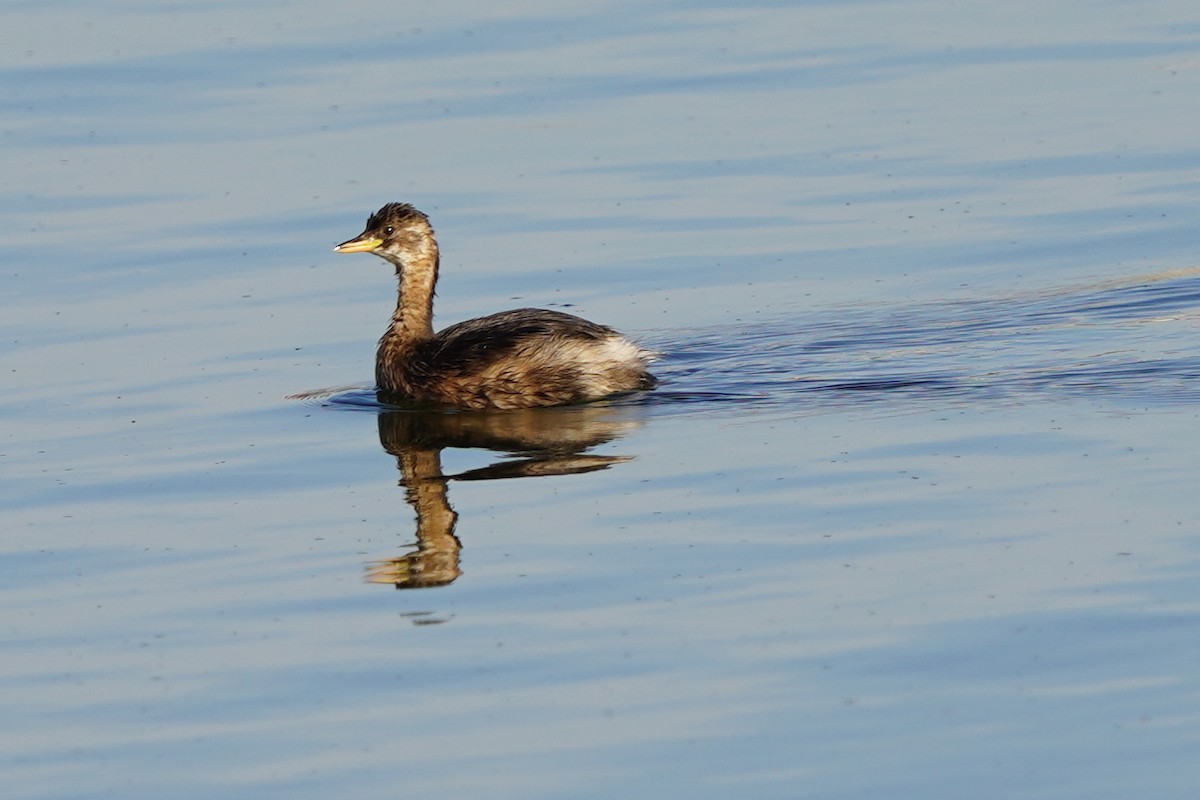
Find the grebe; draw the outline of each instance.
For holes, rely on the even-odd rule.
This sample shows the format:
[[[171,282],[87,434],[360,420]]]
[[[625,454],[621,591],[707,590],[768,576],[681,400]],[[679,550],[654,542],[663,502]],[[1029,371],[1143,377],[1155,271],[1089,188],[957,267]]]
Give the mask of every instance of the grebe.
[[[507,311],[458,323],[435,334],[432,325],[432,305],[439,264],[439,248],[427,216],[409,204],[389,203],[370,216],[363,233],[333,248],[340,253],[371,252],[395,265],[399,286],[398,304],[390,326],[379,341],[376,363],[377,390],[383,399],[407,400],[468,409],[514,409],[584,402],[623,392],[653,388],[658,381],[646,370],[654,355],[612,329],[566,313],[528,308]]]

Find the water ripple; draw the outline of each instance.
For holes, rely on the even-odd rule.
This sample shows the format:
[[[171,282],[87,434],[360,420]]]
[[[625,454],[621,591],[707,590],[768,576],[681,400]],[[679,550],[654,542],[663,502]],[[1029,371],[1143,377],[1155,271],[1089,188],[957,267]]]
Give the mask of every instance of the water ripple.
[[[1005,399],[1011,402],[1034,395],[1113,398],[1142,403],[1189,403],[1200,401],[1200,346],[1196,336],[1200,313],[1200,270],[1187,270],[1095,285],[1051,290],[1028,295],[905,306],[867,306],[822,312],[809,319],[786,318],[744,326],[681,330],[646,342],[664,355],[654,370],[663,382],[658,390],[607,401],[614,406],[636,405],[659,409],[716,408],[730,404],[824,408],[900,399],[967,402],[982,399]],[[310,391],[292,399],[350,410],[378,411],[396,408],[377,401],[371,386],[352,386]]]
[[[1035,394],[1121,398],[1142,403],[1188,403],[1200,400],[1200,350],[1195,333],[1200,316],[1200,271],[1190,270],[1097,285],[1054,290],[1031,295],[897,307],[853,308],[821,313],[807,320],[784,319],[737,328],[684,331],[652,343],[666,354],[657,371],[665,384],[650,403],[710,403],[731,400],[771,404],[868,402],[900,396],[939,399],[1018,398]]]

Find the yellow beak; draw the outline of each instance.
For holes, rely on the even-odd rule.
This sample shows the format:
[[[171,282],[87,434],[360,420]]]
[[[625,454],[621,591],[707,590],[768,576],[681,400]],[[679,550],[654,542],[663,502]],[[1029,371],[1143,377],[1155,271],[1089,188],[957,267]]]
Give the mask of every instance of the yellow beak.
[[[370,252],[375,250],[383,244],[383,240],[376,237],[364,237],[360,236],[337,245],[332,249],[336,252],[345,253]]]

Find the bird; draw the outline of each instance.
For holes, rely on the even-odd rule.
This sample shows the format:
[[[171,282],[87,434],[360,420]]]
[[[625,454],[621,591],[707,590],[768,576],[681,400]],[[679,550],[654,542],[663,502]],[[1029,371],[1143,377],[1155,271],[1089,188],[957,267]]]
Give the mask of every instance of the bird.
[[[610,327],[559,311],[530,308],[515,309],[460,322],[435,333],[432,325],[433,301],[440,260],[437,238],[427,215],[408,203],[392,202],[371,214],[362,233],[333,247],[337,253],[369,252],[393,264],[398,278],[398,300],[390,325],[379,341],[376,357],[376,393],[382,401],[465,409],[516,409],[582,403],[620,394],[653,389],[658,381],[647,369],[658,354],[643,348]]]

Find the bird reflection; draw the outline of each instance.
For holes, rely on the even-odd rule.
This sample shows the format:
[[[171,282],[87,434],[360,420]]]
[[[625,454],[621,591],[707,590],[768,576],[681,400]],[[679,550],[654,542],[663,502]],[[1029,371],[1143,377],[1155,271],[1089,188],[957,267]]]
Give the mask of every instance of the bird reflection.
[[[449,503],[448,482],[575,474],[604,469],[631,457],[590,455],[585,451],[623,435],[640,425],[629,410],[608,406],[577,406],[556,408],[485,412],[389,411],[377,415],[381,447],[396,457],[407,502],[413,507],[417,517],[416,545],[403,556],[374,562],[367,566],[366,581],[393,585],[398,589],[424,588],[448,585],[459,577],[461,543],[455,534],[458,515]],[[501,459],[487,466],[452,475],[442,474],[441,451],[447,447],[484,449],[505,454]]]

